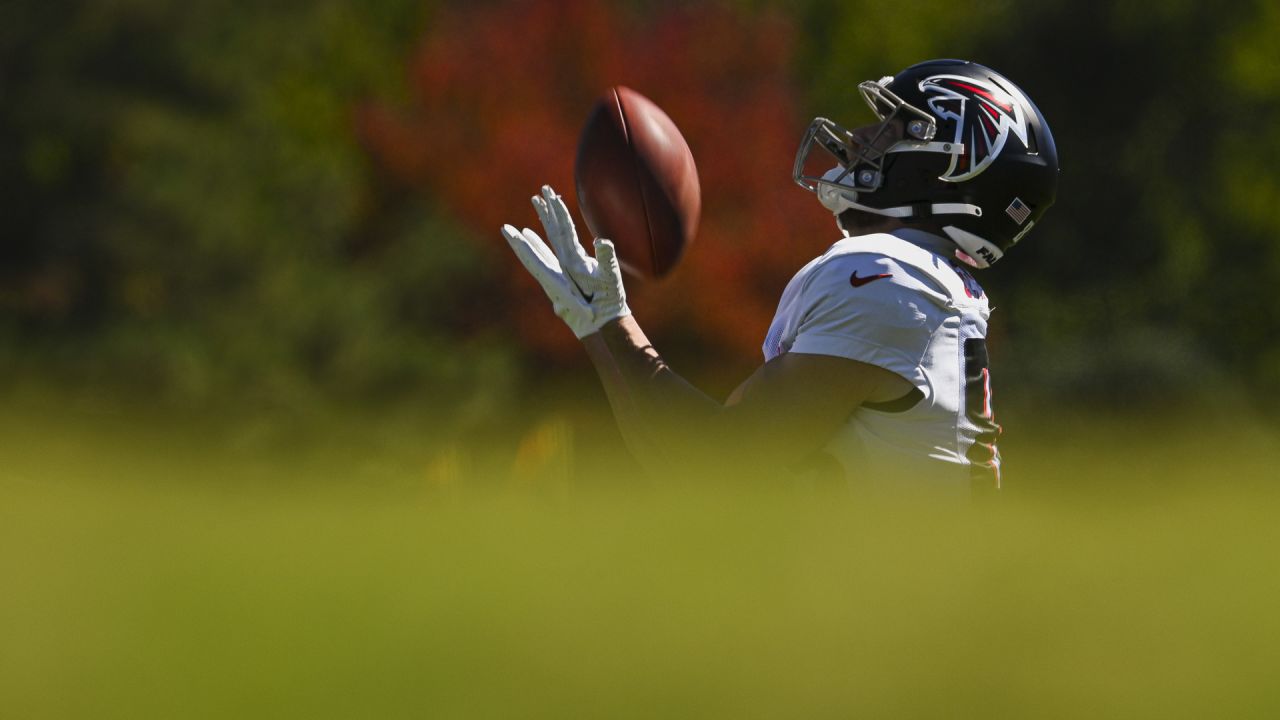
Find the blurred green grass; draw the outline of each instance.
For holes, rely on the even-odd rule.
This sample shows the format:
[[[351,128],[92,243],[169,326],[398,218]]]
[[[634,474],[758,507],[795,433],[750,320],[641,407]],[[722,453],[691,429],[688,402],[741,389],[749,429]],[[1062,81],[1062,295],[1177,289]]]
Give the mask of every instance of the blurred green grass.
[[[342,437],[309,426],[279,442],[246,445],[220,421],[168,423],[130,413],[77,412],[19,417],[0,412],[0,468],[0,716],[19,718],[97,717],[1273,717],[1280,708],[1278,635],[1274,469],[1280,454],[1265,432],[1205,434],[1202,426],[1156,432],[1072,426],[1012,448],[1020,479],[999,501],[961,510],[916,505],[860,503],[849,497],[787,489],[747,490],[691,477],[683,490],[630,487],[607,478],[608,457],[584,457],[575,465],[545,461],[556,447],[483,461],[484,450],[417,441],[425,428],[405,428],[405,440],[378,443],[350,428]],[[572,427],[557,419],[532,431],[542,445],[572,444]],[[551,468],[519,475],[504,464],[519,458]],[[515,437],[488,442],[489,450],[520,444]]]

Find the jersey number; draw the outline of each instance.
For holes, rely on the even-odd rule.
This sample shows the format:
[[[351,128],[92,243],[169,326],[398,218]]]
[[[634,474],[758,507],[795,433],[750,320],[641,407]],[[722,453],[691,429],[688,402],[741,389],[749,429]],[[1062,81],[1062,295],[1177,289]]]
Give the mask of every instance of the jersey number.
[[[966,416],[977,430],[975,441],[966,454],[976,474],[994,473],[995,488],[1000,488],[1000,457],[995,444],[1002,432],[1002,427],[995,422],[991,402],[989,359],[984,338],[967,338],[964,343]],[[989,482],[991,476],[985,476]]]

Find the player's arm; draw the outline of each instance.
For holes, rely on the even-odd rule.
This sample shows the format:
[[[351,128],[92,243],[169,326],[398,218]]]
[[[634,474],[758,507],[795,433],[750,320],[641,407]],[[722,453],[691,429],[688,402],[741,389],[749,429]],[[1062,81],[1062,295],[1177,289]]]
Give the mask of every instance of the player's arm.
[[[665,475],[685,471],[729,471],[738,476],[751,475],[777,476],[778,471],[795,466],[820,449],[861,403],[900,391],[901,378],[882,368],[830,355],[786,353],[761,366],[732,396],[730,403],[721,405],[684,380],[662,360],[631,315],[604,324],[598,332],[582,339],[600,374],[627,442],[649,469]]]

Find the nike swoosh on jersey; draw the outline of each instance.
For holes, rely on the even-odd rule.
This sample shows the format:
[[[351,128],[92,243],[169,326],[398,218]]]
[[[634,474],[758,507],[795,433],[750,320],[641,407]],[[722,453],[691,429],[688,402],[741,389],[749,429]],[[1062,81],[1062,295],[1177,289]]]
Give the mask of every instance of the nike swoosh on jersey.
[[[892,277],[891,273],[884,273],[870,276],[860,277],[858,276],[858,272],[855,270],[850,277],[850,285],[856,288],[877,280]]]

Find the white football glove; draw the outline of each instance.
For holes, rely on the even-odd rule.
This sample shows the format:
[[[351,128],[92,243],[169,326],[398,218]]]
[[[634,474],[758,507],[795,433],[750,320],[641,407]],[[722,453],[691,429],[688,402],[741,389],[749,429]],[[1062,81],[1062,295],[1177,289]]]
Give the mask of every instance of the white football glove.
[[[612,241],[595,239],[595,258],[589,256],[579,243],[572,219],[562,199],[548,186],[543,186],[541,196],[532,196],[532,202],[547,233],[551,248],[531,228],[520,231],[510,225],[503,225],[502,233],[530,274],[537,280],[553,303],[554,311],[580,339],[597,332],[608,321],[631,314],[628,307],[620,269]]]

